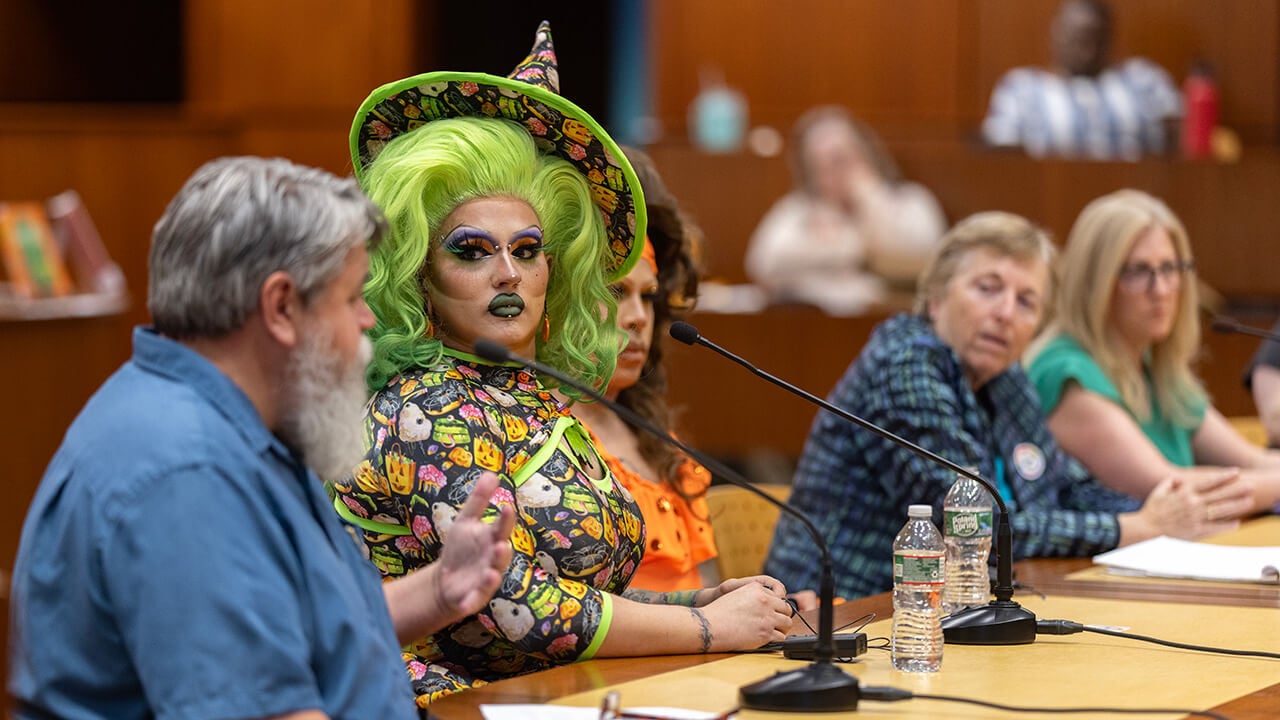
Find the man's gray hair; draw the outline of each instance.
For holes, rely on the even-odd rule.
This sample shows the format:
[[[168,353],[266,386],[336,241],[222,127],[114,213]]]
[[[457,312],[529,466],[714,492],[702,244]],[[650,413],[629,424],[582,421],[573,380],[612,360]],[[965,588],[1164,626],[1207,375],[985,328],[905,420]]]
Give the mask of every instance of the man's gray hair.
[[[379,241],[386,231],[386,223],[379,209],[365,196],[352,178],[341,179],[323,170],[301,166],[280,158],[228,157],[209,162],[196,171],[170,203],[154,230],[149,258],[148,308],[157,331],[173,338],[218,337],[239,329],[259,304],[261,285],[272,272],[286,271],[296,285],[304,303],[308,303],[341,271],[350,249]]]

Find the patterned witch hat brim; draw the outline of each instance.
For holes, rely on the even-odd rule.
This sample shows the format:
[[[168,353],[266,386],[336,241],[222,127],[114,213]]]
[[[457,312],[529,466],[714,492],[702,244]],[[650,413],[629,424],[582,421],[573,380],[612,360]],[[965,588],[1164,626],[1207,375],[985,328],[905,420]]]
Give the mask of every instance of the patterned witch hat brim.
[[[501,118],[514,121],[529,131],[540,151],[554,153],[571,163],[586,179],[594,202],[602,213],[609,243],[605,271],[610,283],[627,275],[638,259],[642,244],[634,241],[646,232],[646,214],[641,186],[633,168],[615,142],[589,114],[551,90],[516,78],[528,75],[531,80],[547,82],[547,67],[528,67],[528,59],[508,78],[479,73],[436,71],[407,78],[376,88],[358,109],[350,135],[350,149],[357,178],[363,180],[363,172],[390,140],[434,120],[468,116]],[[550,82],[555,85],[554,55],[550,56]],[[539,27],[539,40],[544,34],[549,48],[549,28]]]

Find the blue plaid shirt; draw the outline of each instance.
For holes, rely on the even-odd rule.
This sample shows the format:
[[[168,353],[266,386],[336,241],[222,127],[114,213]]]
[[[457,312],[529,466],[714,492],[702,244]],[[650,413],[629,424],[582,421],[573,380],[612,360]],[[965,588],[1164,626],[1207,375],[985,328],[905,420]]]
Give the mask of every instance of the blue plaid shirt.
[[[1046,425],[1035,392],[1019,364],[972,392],[955,352],[938,337],[925,319],[904,313],[881,324],[828,398],[830,402],[963,466],[975,467],[983,477],[996,481],[997,457],[1005,469],[1003,497],[1011,510],[1014,558],[1034,556],[1086,556],[1116,547],[1120,537],[1116,514],[1137,509],[1138,502],[1102,487],[1057,446]],[[940,519],[943,500],[956,475],[951,471],[823,410],[814,421],[797,469],[790,502],[809,517],[825,536],[833,557],[836,593],[851,599],[892,589],[892,541],[906,520],[909,504],[931,504]],[[817,588],[820,562],[812,540],[799,523],[783,515],[777,526],[765,570],[794,589]]]

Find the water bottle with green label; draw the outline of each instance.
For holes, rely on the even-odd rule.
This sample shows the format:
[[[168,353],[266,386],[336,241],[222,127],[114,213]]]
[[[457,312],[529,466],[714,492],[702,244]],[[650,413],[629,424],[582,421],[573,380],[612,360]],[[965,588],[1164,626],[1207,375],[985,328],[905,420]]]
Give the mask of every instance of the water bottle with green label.
[[[988,564],[992,536],[993,500],[985,488],[970,478],[960,475],[945,497],[943,532],[946,550],[946,583],[943,599],[944,614],[948,615],[972,606],[986,605],[990,597],[990,584]]]
[[[911,672],[935,672],[940,668],[943,650],[943,638],[941,625],[943,588],[945,583],[945,547],[942,536],[931,520],[932,508],[928,505],[911,505],[908,512],[909,520],[894,540],[894,574],[892,640],[892,662],[895,669]]]

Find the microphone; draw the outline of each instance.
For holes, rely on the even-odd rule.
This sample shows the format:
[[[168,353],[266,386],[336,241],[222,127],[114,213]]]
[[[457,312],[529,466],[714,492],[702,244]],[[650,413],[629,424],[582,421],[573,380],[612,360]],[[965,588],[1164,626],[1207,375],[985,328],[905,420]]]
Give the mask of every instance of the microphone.
[[[1216,316],[1212,322],[1212,329],[1216,332],[1226,334],[1243,334],[1257,337],[1274,342],[1280,342],[1280,334],[1247,326],[1225,316]]]
[[[800,669],[778,673],[771,677],[740,688],[740,701],[743,708],[773,711],[834,711],[855,710],[861,694],[857,679],[834,664],[833,616],[834,578],[831,556],[823,535],[802,512],[756,487],[724,464],[686,445],[626,407],[614,402],[558,369],[514,354],[498,342],[480,337],[473,344],[475,355],[494,363],[513,362],[547,375],[599,402],[630,424],[677,448],[724,479],[757,495],[802,523],[821,551],[822,565],[819,594],[819,624],[812,664]]]
[[[996,529],[997,579],[994,591],[995,599],[986,605],[968,608],[943,618],[942,623],[945,642],[954,644],[997,645],[1027,644],[1033,642],[1036,634],[1036,616],[1013,600],[1012,561],[1012,532],[1007,507],[995,486],[975,472],[905,439],[879,426],[758,368],[739,356],[702,337],[695,327],[685,322],[678,321],[672,324],[669,333],[675,339],[687,345],[702,345],[741,365],[754,374],[846,420],[958,474],[973,479],[987,489],[999,507],[999,516]]]

